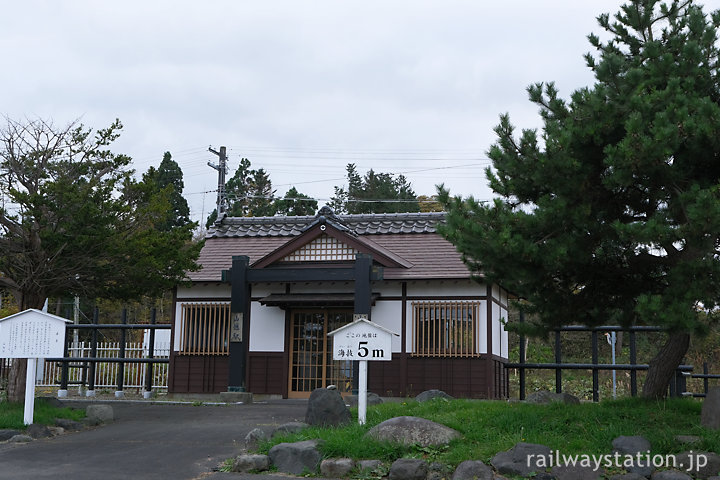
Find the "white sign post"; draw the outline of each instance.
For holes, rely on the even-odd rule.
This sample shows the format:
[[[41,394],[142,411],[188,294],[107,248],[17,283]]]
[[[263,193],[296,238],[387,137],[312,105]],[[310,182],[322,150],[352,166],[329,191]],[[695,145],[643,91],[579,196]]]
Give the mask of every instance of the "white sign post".
[[[367,394],[367,361],[392,361],[392,335],[399,336],[399,335],[362,317],[358,317],[355,321],[331,332],[328,335],[333,337],[333,360],[359,360],[358,399],[358,418],[359,424],[366,424]]]
[[[37,362],[39,358],[52,358],[63,357],[64,351],[66,324],[71,322],[63,318],[33,309],[29,309],[19,313],[0,319],[0,358],[27,358],[24,422],[27,426],[33,423],[34,404]]]

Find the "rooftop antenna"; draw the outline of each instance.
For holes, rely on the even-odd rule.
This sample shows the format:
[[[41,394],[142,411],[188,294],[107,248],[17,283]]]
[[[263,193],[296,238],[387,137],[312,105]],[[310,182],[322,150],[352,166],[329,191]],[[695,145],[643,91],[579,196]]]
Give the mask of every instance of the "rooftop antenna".
[[[208,150],[219,157],[219,164],[216,165],[208,161],[208,165],[212,168],[218,171],[217,205],[216,207],[217,211],[217,222],[221,221],[227,214],[227,199],[225,189],[225,178],[227,170],[227,162],[226,147],[221,145],[219,152],[210,147]]]

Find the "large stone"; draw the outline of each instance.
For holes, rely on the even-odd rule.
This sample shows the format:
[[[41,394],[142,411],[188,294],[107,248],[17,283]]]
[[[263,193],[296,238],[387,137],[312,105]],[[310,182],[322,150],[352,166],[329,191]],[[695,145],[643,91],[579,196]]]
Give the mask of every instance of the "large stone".
[[[88,425],[99,425],[105,423],[112,422],[114,419],[114,414],[112,406],[104,404],[94,404],[86,407],[86,416],[85,420]]]
[[[340,394],[337,390],[332,390],[324,388],[318,388],[312,392],[308,401],[305,422],[310,425],[317,426],[337,426],[347,424],[353,420],[350,412]]]
[[[711,387],[709,390],[703,402],[701,413],[701,425],[704,427],[715,430],[720,429],[720,387]]]
[[[560,393],[551,392],[546,390],[542,390],[531,393],[527,396],[525,401],[528,403],[537,404],[549,404],[554,403],[575,404],[579,404],[580,400],[576,397],[570,394],[564,392]]]
[[[78,431],[83,429],[84,425],[81,423],[70,419],[60,418],[55,418],[55,425],[62,428],[67,431]]]
[[[0,441],[6,441],[12,438],[13,436],[21,434],[21,432],[17,430],[9,429],[0,429]]]
[[[33,438],[31,436],[23,434],[19,434],[12,437],[7,441],[10,443],[25,443],[32,442]]]
[[[259,428],[254,428],[245,436],[244,443],[246,451],[253,451],[257,450],[258,446],[261,441],[268,440],[269,436],[263,429]]]
[[[326,478],[343,478],[348,476],[355,466],[354,460],[347,458],[334,458],[332,459],[326,459],[321,462],[320,469],[321,475]]]
[[[689,451],[678,454],[675,458],[676,462],[676,467],[682,471],[691,475],[697,479],[706,479],[712,476],[716,476],[720,471],[720,455],[710,452],[703,452]]]
[[[627,473],[623,474],[619,474],[611,475],[608,480],[647,480],[647,477],[644,476],[637,473]]]
[[[425,480],[428,472],[428,466],[426,462],[420,459],[414,459],[402,458],[397,460],[391,465],[388,477],[389,480]]]
[[[493,480],[493,474],[492,469],[479,460],[467,460],[459,464],[452,475],[451,480]]]
[[[372,392],[367,392],[366,401],[366,405],[368,406],[382,404],[383,402],[382,398],[378,395]],[[345,397],[346,404],[352,407],[358,407],[358,395],[350,395]]]
[[[49,428],[47,426],[40,424],[30,424],[26,430],[26,434],[30,436],[35,439],[46,438],[52,437],[53,435]]]
[[[310,426],[304,422],[287,422],[276,427],[272,434],[272,436],[283,434],[291,434],[298,433]]]
[[[651,480],[692,480],[692,477],[682,472],[674,470],[667,470],[663,471],[656,472],[652,475]]]
[[[314,440],[307,440],[305,441],[290,443],[281,443],[272,447],[268,453],[271,463],[281,472],[297,475],[307,473],[316,473],[321,459],[321,455],[317,449],[318,441]]]
[[[379,441],[385,441],[409,445],[418,444],[422,446],[441,445],[449,444],[451,440],[461,437],[461,434],[455,430],[444,425],[422,418],[407,416],[402,416],[389,419],[377,425],[368,431],[366,435]]]
[[[605,478],[603,469],[595,470],[594,467],[587,467],[576,465],[575,466],[569,465],[563,465],[557,466],[556,464],[551,471],[556,480],[600,480]]]
[[[520,442],[507,451],[496,454],[491,460],[491,464],[499,473],[511,475],[526,476],[533,472],[539,472],[550,466],[551,458],[551,449],[543,445]]]
[[[628,455],[636,458],[638,453],[642,454],[639,459],[635,458],[634,464],[625,468],[630,473],[635,473],[645,477],[650,477],[656,468],[649,462],[645,461],[645,457],[651,449],[651,445],[648,440],[641,436],[622,436],[615,438],[612,442],[613,451],[623,455]]]
[[[415,397],[415,400],[419,402],[424,402],[438,399],[451,400],[454,398],[443,391],[436,389],[433,389],[422,392]]]
[[[233,462],[232,472],[256,472],[265,471],[269,469],[270,460],[267,455],[249,454],[237,456]]]

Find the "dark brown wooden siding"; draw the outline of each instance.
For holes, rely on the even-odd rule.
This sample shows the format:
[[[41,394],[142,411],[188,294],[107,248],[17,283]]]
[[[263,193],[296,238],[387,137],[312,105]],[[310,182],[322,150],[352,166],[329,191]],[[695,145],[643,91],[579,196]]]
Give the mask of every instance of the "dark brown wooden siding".
[[[507,376],[502,362],[495,359],[488,359],[484,356],[479,358],[435,358],[407,356],[407,381],[403,382],[400,374],[401,354],[393,354],[393,360],[389,362],[368,362],[368,390],[383,396],[410,397],[430,389],[438,389],[458,398],[489,398],[488,391],[494,391],[493,398],[507,398]],[[487,383],[487,361],[492,362],[492,370],[496,374],[489,380],[495,382],[491,387]]]
[[[170,384],[169,393],[216,393],[227,391],[228,383],[228,356],[196,355],[174,355],[171,359],[172,364],[171,368],[172,376]]]
[[[272,394],[283,395],[284,391],[283,387],[284,371],[288,368],[285,362],[284,352],[249,352],[248,359],[248,390],[255,394]]]

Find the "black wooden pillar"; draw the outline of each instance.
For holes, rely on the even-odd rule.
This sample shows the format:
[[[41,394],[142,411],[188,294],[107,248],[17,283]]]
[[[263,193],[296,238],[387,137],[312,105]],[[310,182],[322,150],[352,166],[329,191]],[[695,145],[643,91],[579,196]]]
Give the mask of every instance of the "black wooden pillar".
[[[354,281],[355,285],[354,298],[354,318],[361,316],[371,321],[372,295],[371,275],[372,271],[372,256],[368,254],[363,254],[359,253],[356,257],[354,268]],[[352,394],[358,395],[359,365],[358,361],[353,361],[353,383]]]
[[[249,257],[245,256],[233,256],[230,274],[231,288],[231,331],[229,347],[229,367],[228,392],[246,392],[247,353],[249,328],[249,315],[251,300],[251,287],[248,281]]]

